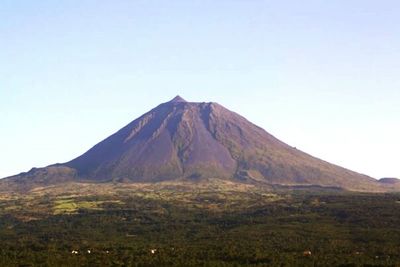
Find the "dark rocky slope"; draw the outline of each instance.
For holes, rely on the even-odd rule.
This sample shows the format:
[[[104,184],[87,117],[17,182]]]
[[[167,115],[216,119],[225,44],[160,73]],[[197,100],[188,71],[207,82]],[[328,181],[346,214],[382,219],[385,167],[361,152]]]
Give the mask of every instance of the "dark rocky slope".
[[[41,184],[71,180],[99,182],[117,181],[124,182],[153,182],[180,179],[220,178],[249,183],[259,183],[284,186],[316,186],[340,188],[361,191],[376,191],[387,190],[388,186],[378,182],[372,178],[331,164],[311,156],[284,143],[239,115],[230,111],[216,103],[197,103],[187,102],[178,96],[171,101],[160,105],[129,124],[117,132],[96,145],[84,154],[69,162],[52,166],[52,174],[57,167],[62,174],[58,176],[46,174],[45,178],[40,172],[23,174],[13,178],[25,180],[36,175]]]

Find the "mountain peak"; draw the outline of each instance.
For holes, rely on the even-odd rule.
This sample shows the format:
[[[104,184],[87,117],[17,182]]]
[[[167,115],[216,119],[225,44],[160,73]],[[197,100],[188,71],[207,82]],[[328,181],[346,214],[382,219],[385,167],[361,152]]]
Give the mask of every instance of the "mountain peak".
[[[173,98],[170,102],[171,103],[188,102],[186,100],[181,97],[182,96],[177,95],[177,96]]]
[[[150,182],[165,181],[183,178],[188,179],[219,178],[240,181],[286,186],[299,185],[304,186],[315,185],[366,191],[384,186],[383,183],[377,183],[375,179],[352,172],[317,159],[289,146],[237,114],[216,103],[194,102],[187,103],[182,97],[177,96],[165,105],[160,105],[130,123],[117,132],[96,145],[84,154],[62,165],[76,170],[76,179],[99,181],[117,181]]]
[[[195,180],[213,178],[218,178],[247,183],[265,184],[274,188],[298,186],[312,186],[361,191],[382,191],[400,188],[400,182],[396,179],[383,179],[378,182],[374,179],[328,163],[291,147],[237,114],[214,102],[194,102],[187,103],[182,97],[177,96],[170,101],[162,104],[151,110],[99,143],[82,155],[68,162],[33,171],[17,176],[16,186],[28,179],[37,179],[37,183],[51,184],[69,181],[122,182],[155,182],[179,179]]]

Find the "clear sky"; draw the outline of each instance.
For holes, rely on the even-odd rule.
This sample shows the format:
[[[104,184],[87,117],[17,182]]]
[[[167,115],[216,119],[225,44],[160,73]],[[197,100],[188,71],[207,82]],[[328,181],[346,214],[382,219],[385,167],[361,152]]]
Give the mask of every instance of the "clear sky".
[[[0,177],[11,175],[37,167],[70,160],[161,102],[166,102],[178,94],[190,101],[203,102],[215,101],[242,115],[287,143],[320,158],[374,177],[400,177],[400,2],[380,0],[301,0],[283,1],[242,0],[160,1],[142,0],[111,1],[67,0],[62,1],[0,0]]]

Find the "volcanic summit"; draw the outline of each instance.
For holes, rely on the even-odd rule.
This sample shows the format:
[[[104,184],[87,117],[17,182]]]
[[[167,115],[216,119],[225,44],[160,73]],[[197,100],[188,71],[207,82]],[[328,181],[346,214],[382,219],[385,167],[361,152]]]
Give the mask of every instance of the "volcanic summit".
[[[106,182],[155,182],[179,179],[198,180],[209,178],[217,178],[246,183],[259,183],[275,186],[311,186],[330,187],[361,191],[373,191],[384,186],[372,178],[320,160],[286,144],[244,118],[216,103],[202,103],[188,102],[178,96],[168,102],[163,103],[133,121],[80,156],[66,163],[53,165],[42,169],[34,169],[29,172],[6,179],[9,183],[19,178],[20,181],[37,180],[47,184],[54,182],[75,181]]]

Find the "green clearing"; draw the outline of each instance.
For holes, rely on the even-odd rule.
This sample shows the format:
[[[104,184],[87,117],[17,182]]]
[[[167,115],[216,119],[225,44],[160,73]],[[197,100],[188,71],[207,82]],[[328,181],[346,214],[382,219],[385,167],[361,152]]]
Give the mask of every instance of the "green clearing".
[[[76,201],[73,199],[64,197],[64,198],[54,201],[54,210],[53,214],[55,215],[64,214],[74,214],[78,212],[78,210],[82,209],[89,210],[100,210],[104,209],[101,206],[105,203],[122,204],[122,202],[118,200],[108,201]]]

